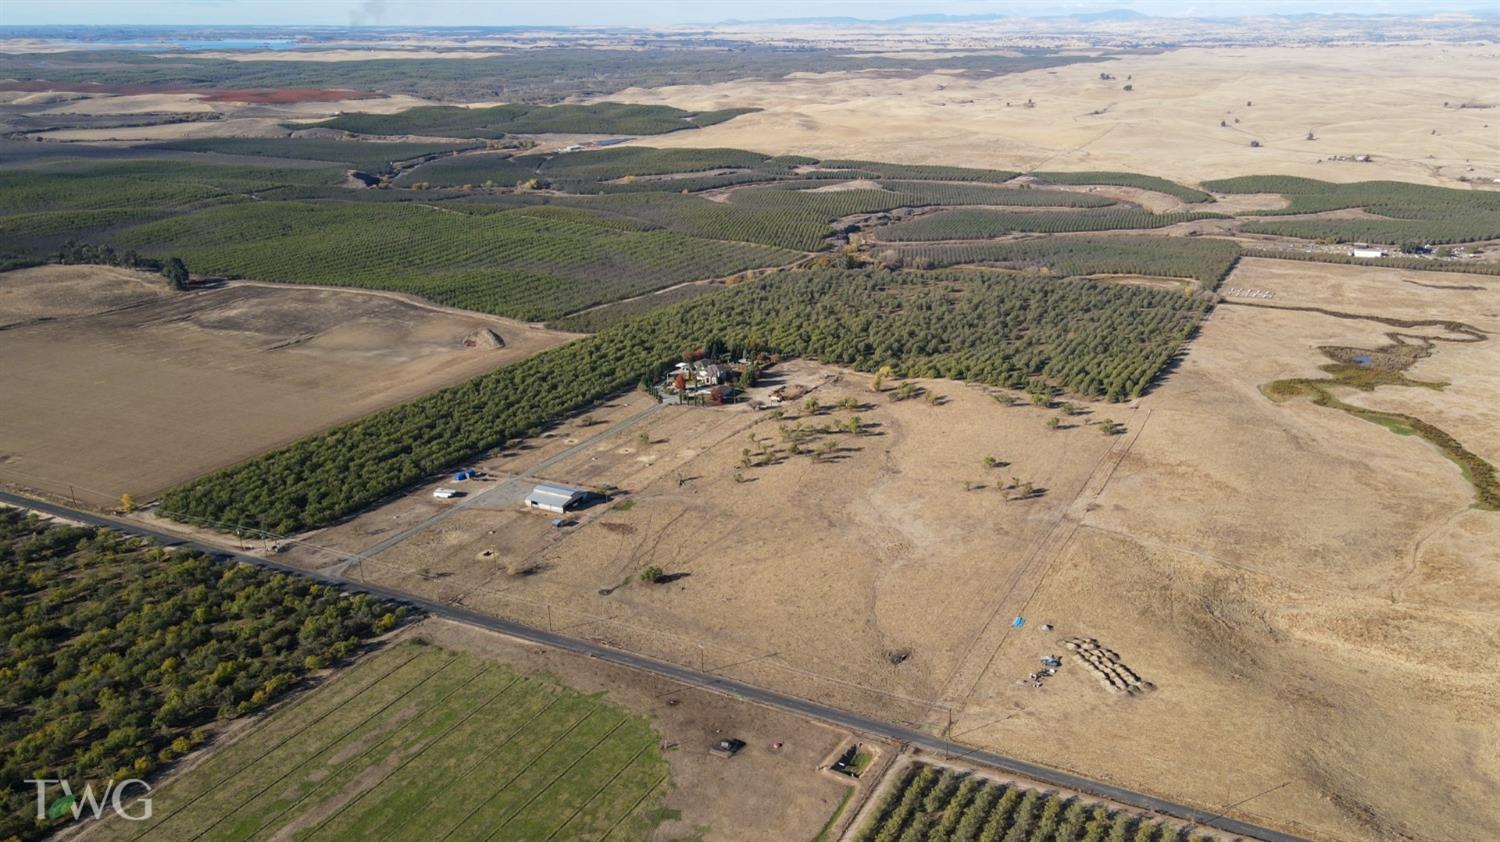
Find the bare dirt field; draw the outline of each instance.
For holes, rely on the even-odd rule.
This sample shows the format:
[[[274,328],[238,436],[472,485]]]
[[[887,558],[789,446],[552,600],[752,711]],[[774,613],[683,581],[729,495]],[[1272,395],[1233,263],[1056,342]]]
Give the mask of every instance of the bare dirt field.
[[[1342,182],[1382,178],[1451,185],[1462,175],[1486,181],[1500,176],[1500,118],[1489,108],[1457,108],[1462,103],[1487,102],[1493,90],[1493,47],[1426,44],[1393,46],[1193,48],[981,79],[943,71],[907,80],[877,73],[794,74],[781,80],[626,90],[610,98],[699,109],[754,105],[765,110],[684,136],[662,136],[639,142],[654,146],[729,146],[771,153],[1030,170],[1124,170],[1190,181],[1251,174],[1291,174]],[[1374,163],[1334,162],[1331,157],[1373,155]]]
[[[1474,491],[1457,467],[1427,442],[1304,400],[1273,403],[1260,389],[1279,378],[1320,376],[1324,345],[1380,347],[1390,325],[1305,311],[1244,306],[1230,301],[1212,315],[1179,370],[1157,391],[1130,405],[1081,405],[1084,415],[997,403],[982,389],[944,381],[921,383],[945,400],[895,402],[870,390],[867,376],[795,361],[776,376],[808,386],[822,406],[811,414],[798,400],[778,420],[767,410],[666,407],[643,418],[650,399],[635,393],[600,411],[593,426],[569,423],[535,446],[486,461],[487,470],[621,490],[562,529],[502,496],[467,508],[358,565],[355,575],[937,731],[972,743],[1189,803],[1231,813],[1318,839],[1470,840],[1500,834],[1500,736],[1492,712],[1500,696],[1500,514],[1473,509]],[[1451,318],[1500,332],[1494,279],[1443,274],[1458,290],[1410,284],[1416,272],[1246,259],[1225,286],[1274,289],[1273,307],[1311,307],[1396,318]],[[1451,384],[1441,391],[1387,386],[1349,401],[1419,414],[1480,453],[1493,453],[1500,342],[1445,343],[1408,373]],[[438,510],[425,491],[310,538],[352,551]],[[835,442],[824,459],[791,454],[782,426],[839,427],[857,413],[864,431],[813,435],[800,449]],[[1062,655],[1064,667],[1036,689],[1027,678],[1047,655]],[[1077,638],[1109,650],[1088,664],[1064,642]],[[1044,490],[1035,499],[1010,501],[1016,481]],[[1103,417],[1125,423],[1123,436],[1101,435]],[[662,568],[664,584],[636,580],[648,565]],[[1110,691],[1101,670],[1135,689]]]
[[[273,285],[238,284],[188,293],[170,293],[161,277],[105,267],[48,266],[0,274],[0,357],[6,361],[0,384],[0,481],[98,505],[116,505],[124,492],[142,501],[168,486],[538,352],[571,338],[569,334],[536,329],[517,322],[422,305],[398,296]],[[467,348],[464,339],[486,329],[503,340],[502,348],[487,339]]]
[[[223,119],[124,127],[61,129],[38,134],[51,142],[145,142],[204,137],[283,137],[288,132],[283,123],[290,120],[317,120],[352,111],[390,113],[432,103],[426,100],[406,95],[375,95],[365,92],[310,89],[287,89],[178,92],[141,92],[128,90],[120,94],[95,90],[73,93],[57,91],[16,95],[16,102],[28,102],[23,97],[35,98],[37,114],[60,115],[107,115],[216,112],[223,115]]]

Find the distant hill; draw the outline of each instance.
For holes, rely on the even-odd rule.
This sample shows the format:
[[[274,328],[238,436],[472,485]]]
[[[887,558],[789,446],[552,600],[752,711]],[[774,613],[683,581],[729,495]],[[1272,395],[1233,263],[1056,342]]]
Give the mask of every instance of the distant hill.
[[[849,16],[830,16],[743,20],[735,19],[721,21],[716,25],[770,24],[775,25],[872,25],[930,23],[977,22],[1001,20],[1008,16],[999,13],[962,15],[954,15],[938,13],[908,15],[882,19],[868,19]]]
[[[1116,9],[1089,13],[1078,13],[1059,17],[1088,22],[1111,21],[1136,21],[1148,19],[1152,16],[1128,9]]]
[[[925,13],[878,19],[861,18],[852,16],[826,16],[741,20],[735,19],[720,21],[717,25],[884,25],[982,22],[1002,20],[1012,16],[996,13],[961,15],[938,13]],[[1114,9],[1095,12],[1035,16],[1040,20],[1075,20],[1081,22],[1135,21],[1150,19],[1150,15],[1127,9]]]

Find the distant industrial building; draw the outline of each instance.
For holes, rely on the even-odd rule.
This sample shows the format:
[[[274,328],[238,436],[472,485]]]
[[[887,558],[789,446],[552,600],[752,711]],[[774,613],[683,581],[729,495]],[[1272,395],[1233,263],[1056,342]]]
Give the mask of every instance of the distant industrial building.
[[[553,483],[538,483],[525,499],[526,508],[562,514],[571,510],[595,496],[593,492],[584,489]]]

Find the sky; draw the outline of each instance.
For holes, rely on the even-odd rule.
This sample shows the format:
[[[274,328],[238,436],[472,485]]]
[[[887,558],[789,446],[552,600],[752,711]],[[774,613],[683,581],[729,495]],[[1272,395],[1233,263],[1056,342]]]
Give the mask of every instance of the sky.
[[[1150,15],[1228,16],[1311,12],[1422,13],[1438,10],[1494,10],[1497,0],[1153,0],[551,0],[545,3],[534,0],[0,0],[0,25],[96,24],[191,25],[271,25],[504,26],[508,25],[653,26],[783,18],[842,16],[875,19],[930,13],[957,15],[994,14],[1030,16],[1127,8]]]

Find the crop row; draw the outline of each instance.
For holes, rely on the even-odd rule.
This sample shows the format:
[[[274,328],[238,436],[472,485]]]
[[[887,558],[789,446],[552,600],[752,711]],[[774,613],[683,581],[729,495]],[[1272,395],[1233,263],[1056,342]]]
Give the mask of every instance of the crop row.
[[[531,216],[529,210],[473,215],[414,205],[332,203],[262,202],[214,209],[141,226],[115,237],[116,245],[150,255],[179,255],[199,272],[274,281],[314,283],[409,292],[484,311],[521,318],[552,318],[574,310],[690,280],[727,275],[757,267],[784,264],[797,257],[795,253],[758,245],[701,239],[666,231],[630,231],[602,220],[589,224],[573,219]]]
[[[666,308],[701,296],[724,291],[726,287],[719,284],[687,284],[656,293],[640,296],[571,315],[548,323],[548,327],[579,333],[596,333],[652,312]]]
[[[535,105],[503,105],[480,108],[449,106],[422,106],[391,114],[358,113],[342,115],[313,125],[352,133],[378,135],[421,135],[441,137],[498,138],[510,133],[562,133],[650,135],[700,127],[724,121],[756,109],[733,109],[694,113],[666,106],[604,102],[595,104]]]
[[[434,161],[417,168],[403,179],[404,183],[422,182],[445,185],[493,183],[498,186],[511,186],[519,179],[538,177],[557,188],[573,192],[626,192],[652,176],[733,171],[719,175],[669,180],[662,187],[646,189],[698,190],[754,181],[825,181],[843,179],[877,179],[1001,184],[1014,178],[1015,172],[938,166],[889,164],[859,161],[824,161],[796,156],[771,157],[753,152],[728,148],[664,149],[632,146],[548,155],[530,155],[509,159],[494,154],[466,155]]]
[[[817,162],[819,167],[830,169],[846,169],[862,171],[883,179],[962,181],[1001,183],[1014,179],[1019,173],[1012,171],[933,165],[920,165],[898,164],[871,161],[836,159]]]
[[[565,192],[588,194],[645,191],[691,191],[792,177],[790,161],[735,149],[658,149],[647,147],[616,147],[603,150],[545,155],[512,156],[505,153],[478,153],[448,157],[424,164],[403,175],[398,183],[404,186],[419,183],[447,186],[515,187],[518,183],[536,181],[539,185]],[[653,176],[683,175],[679,178],[652,178]]]
[[[241,138],[218,137],[185,139],[156,143],[147,148],[166,150],[340,163],[368,172],[382,172],[388,169],[391,162],[404,161],[431,155],[450,153],[471,148],[473,144],[394,142],[374,142],[305,138]]]
[[[969,264],[984,264],[1016,269],[1041,269],[1059,277],[1101,274],[1135,274],[1196,279],[1209,288],[1215,287],[1232,268],[1240,255],[1239,247],[1233,241],[1208,238],[1130,236],[1104,237],[1078,237],[1042,238],[985,243],[968,243],[908,246],[900,249],[899,254],[908,265],[935,267]]]
[[[1097,185],[1130,187],[1167,194],[1189,203],[1211,202],[1213,198],[1210,194],[1158,177],[1126,172],[1104,172],[1100,171],[1068,172],[1047,171],[1029,173],[1034,177],[1057,185]]]
[[[308,677],[353,655],[370,638],[388,632],[400,622],[405,610],[362,596],[351,596],[306,578],[276,574],[247,565],[220,562],[206,554],[176,551],[108,530],[69,525],[0,506],[0,641],[0,710],[0,773],[8,783],[0,789],[0,838],[30,842],[64,832],[72,819],[65,810],[49,819],[36,818],[36,792],[23,781],[40,770],[64,779],[99,781],[149,777],[201,745],[208,733],[236,718],[262,710],[301,685]]]
[[[1158,228],[1179,223],[1207,219],[1223,219],[1223,215],[1207,213],[1178,213],[1156,214],[1145,211],[1114,211],[1098,213],[1038,212],[1012,212],[976,209],[938,211],[879,229],[878,234],[881,240],[900,242],[981,239],[1017,232],[1052,233]]]
[[[993,186],[986,184],[890,180],[881,182],[886,189],[903,193],[918,200],[909,204],[934,205],[983,205],[1092,208],[1114,205],[1116,200],[1104,196],[1072,191],[1030,189],[1025,185],[1018,187]]]
[[[1375,181],[1336,183],[1291,176],[1245,176],[1203,183],[1204,188],[1223,193],[1278,193],[1288,198],[1288,206],[1280,209],[1260,211],[1259,215],[1275,215],[1313,213],[1350,208],[1364,208],[1386,216],[1408,217],[1415,209],[1500,212],[1500,193],[1480,190],[1464,190],[1391,181]]]
[[[852,838],[857,842],[1079,842],[1197,842],[1214,837],[1123,811],[1118,811],[1079,798],[981,778],[970,773],[915,763],[908,765],[879,802],[870,821]]]
[[[225,195],[246,195],[282,185],[328,183],[342,175],[335,170],[315,169],[287,169],[202,165],[163,160],[100,163],[63,160],[32,168],[0,171],[0,214],[49,210],[95,210],[115,208],[169,208],[186,206]]]
[[[0,258],[10,261],[43,259],[66,239],[102,241],[113,228],[222,204],[244,202],[280,191],[306,191],[333,183],[343,175],[336,169],[280,168],[215,164],[153,159],[101,160],[54,158],[34,166],[0,171]]]
[[[1342,243],[1378,243],[1410,248],[1438,244],[1466,243],[1500,238],[1500,212],[1468,211],[1455,211],[1450,214],[1434,218],[1398,219],[1348,218],[1313,218],[1289,220],[1270,220],[1251,222],[1242,226],[1245,232]]]
[[[638,219],[689,236],[708,239],[759,243],[804,251],[818,250],[831,232],[828,225],[829,218],[816,210],[797,207],[795,202],[784,208],[744,208],[734,204],[715,202],[698,197],[669,193],[639,193],[590,197],[566,200],[570,206]]]
[[[886,211],[901,207],[927,205],[944,200],[1028,204],[1040,201],[1054,204],[1076,199],[1092,206],[1100,201],[1082,194],[1006,189],[978,185],[936,184],[927,189],[921,183],[892,182],[915,188],[911,190],[860,189],[829,191],[753,188],[730,192],[727,202],[711,201],[701,197],[662,192],[621,194],[560,200],[573,206],[633,217],[681,233],[704,238],[762,243],[805,251],[823,249],[833,221],[846,216]]]

